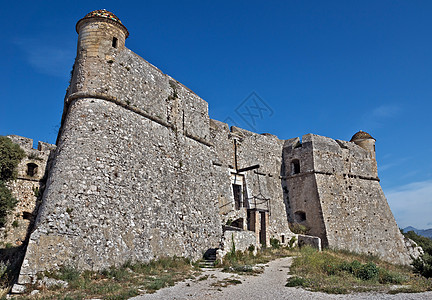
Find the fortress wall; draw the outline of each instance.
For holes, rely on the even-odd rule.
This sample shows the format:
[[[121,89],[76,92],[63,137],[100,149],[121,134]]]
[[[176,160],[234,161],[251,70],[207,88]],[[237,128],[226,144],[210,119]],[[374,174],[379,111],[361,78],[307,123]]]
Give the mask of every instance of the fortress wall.
[[[303,137],[301,145],[298,138],[287,141],[284,146],[285,175],[288,194],[289,212],[290,222],[303,225],[310,229],[308,234],[320,237],[322,241],[323,246],[327,246],[326,230],[318,194],[317,191],[316,179],[314,171],[313,146],[312,142],[313,136],[309,134]],[[293,167],[293,163],[296,159],[299,163],[299,172],[295,173]]]
[[[216,162],[222,166],[219,167],[225,179],[224,185],[220,187],[219,204],[222,224],[226,224],[228,220],[235,220],[239,218],[247,219],[246,209],[236,209],[231,185],[230,172],[235,166],[235,152],[234,139],[236,140],[237,150],[237,161],[239,169],[259,164],[260,168],[243,172],[238,176],[245,180],[247,188],[244,201],[250,201],[248,208],[255,208],[252,197],[257,196],[271,199],[269,205],[262,203],[256,208],[266,209],[270,209],[269,221],[267,232],[270,237],[281,239],[281,235],[288,237],[292,234],[288,227],[287,204],[287,199],[282,185],[286,182],[282,179],[281,173],[283,141],[272,135],[255,133],[233,126],[230,130],[227,124],[215,120],[211,120],[211,130],[212,142],[215,146],[216,156]]]
[[[395,263],[409,264],[410,260],[405,248],[404,242],[378,181],[355,178],[343,178],[342,176],[317,174],[316,177],[318,192],[327,233],[328,246],[332,248],[345,249],[349,249],[356,252],[377,255],[388,261]]]
[[[377,178],[377,173],[376,162],[368,151],[358,146],[352,142],[331,139],[327,137],[310,134],[305,136],[303,140],[311,141],[313,148],[314,168],[316,172],[335,174],[343,174],[355,176],[360,176],[370,178]]]
[[[327,137],[312,136],[312,141],[316,186],[318,193],[318,200],[321,206],[328,244],[330,248],[349,249],[353,251],[371,254],[380,256],[389,261],[407,264],[409,259],[405,249],[402,237],[380,186],[376,171],[376,161],[372,157],[369,152],[353,143],[341,141],[335,141]]]
[[[373,155],[368,151],[351,142],[330,139],[326,137],[309,134],[303,137],[301,146],[296,142],[286,143],[284,150],[284,156],[286,167],[296,159],[300,161],[300,171],[294,175],[292,169],[287,172],[287,185],[289,192],[291,219],[296,223],[302,224],[311,228],[309,234],[321,237],[324,246],[341,249],[348,249],[352,251],[377,255],[387,260],[408,265],[409,259],[402,237],[380,186],[376,170],[376,162]],[[305,213],[306,220],[302,220],[295,214],[299,211]]]
[[[45,174],[45,170],[52,150],[54,150],[56,146],[41,142],[38,143],[38,149],[33,149],[33,140],[31,139],[15,135],[7,136],[15,143],[19,145],[25,151],[25,156],[20,162],[17,167],[17,178],[7,184],[14,198],[18,200],[17,204],[12,212],[9,214],[4,230],[0,231],[0,243],[5,244],[10,244],[14,246],[21,246],[26,237],[30,224],[36,216],[37,203],[40,188],[43,188],[43,181]],[[28,173],[28,164],[32,164],[36,167],[32,173]]]
[[[175,127],[179,131],[189,136],[208,141],[209,137],[209,127],[208,104],[194,93],[128,49],[119,50],[108,46],[103,56],[95,57],[80,56],[76,61],[75,71],[69,91],[69,95],[78,92],[96,93],[111,96],[133,109],[138,109],[156,119]]]
[[[36,272],[64,265],[72,265],[82,269],[101,269],[131,260],[144,261],[166,255],[176,255],[198,259],[209,247],[217,247],[221,234],[221,226],[217,209],[218,191],[221,179],[212,163],[215,154],[211,147],[168,126],[164,126],[113,102],[94,98],[85,98],[72,101],[69,105],[67,116],[63,122],[56,159],[49,180],[36,230],[31,237],[21,272],[20,282],[27,282]],[[203,127],[198,117],[191,126]],[[188,94],[182,89],[177,96],[186,98]],[[195,96],[191,95],[184,103],[193,102]],[[207,109],[202,103],[197,103],[197,109]],[[192,131],[197,135],[204,136],[198,131]]]
[[[235,220],[239,217],[234,210],[234,200],[231,185],[231,175],[229,166],[235,166],[234,157],[234,147],[233,142],[228,124],[214,120],[210,120],[210,131],[211,141],[214,146],[215,153],[215,157],[213,162],[215,171],[212,175],[221,177],[220,184],[218,191],[218,205],[220,218],[222,224],[226,224],[229,219]],[[241,217],[246,217],[242,215]]]
[[[258,134],[232,126],[232,133],[240,138],[237,144],[238,162],[239,169],[254,165],[259,164],[261,168],[245,172],[248,189],[248,197],[252,198],[255,196],[271,199],[268,204],[260,204],[259,207],[265,209],[269,209],[269,224],[268,233],[270,237],[281,239],[282,234],[286,236],[292,235],[288,226],[287,205],[286,198],[283,191],[281,174],[283,141],[278,139],[276,136],[268,134]],[[255,200],[251,199],[248,201],[252,202]]]

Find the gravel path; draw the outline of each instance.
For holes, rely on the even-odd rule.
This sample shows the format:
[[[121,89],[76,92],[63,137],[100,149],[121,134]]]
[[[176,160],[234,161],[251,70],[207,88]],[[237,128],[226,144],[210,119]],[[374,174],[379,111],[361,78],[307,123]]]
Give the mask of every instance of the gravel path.
[[[256,276],[225,273],[217,269],[206,269],[198,278],[192,279],[179,283],[172,287],[162,289],[153,294],[147,294],[132,298],[135,300],[158,299],[188,300],[227,299],[233,300],[268,299],[294,299],[298,300],[309,299],[413,299],[432,299],[432,292],[413,294],[401,294],[393,295],[374,293],[360,293],[348,295],[331,295],[323,293],[306,291],[300,288],[291,288],[285,287],[292,258],[288,257],[272,261],[267,264],[263,273]],[[228,285],[227,287],[220,286],[226,284],[227,280],[240,280],[241,284]]]

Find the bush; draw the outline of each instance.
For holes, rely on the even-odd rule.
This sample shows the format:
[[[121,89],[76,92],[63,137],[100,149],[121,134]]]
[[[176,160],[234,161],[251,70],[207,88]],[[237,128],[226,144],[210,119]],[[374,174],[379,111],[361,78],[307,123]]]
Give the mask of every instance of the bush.
[[[429,253],[425,253],[419,258],[417,258],[413,260],[412,265],[414,267],[414,271],[419,274],[427,278],[431,278],[432,276],[432,257]]]
[[[424,250],[424,254],[419,258],[413,259],[412,265],[415,272],[427,278],[432,278],[432,239],[418,235],[413,231],[408,231],[407,233],[403,233],[405,237],[412,239],[415,242]]]
[[[19,163],[25,155],[24,151],[20,147],[20,146],[14,143],[8,138],[4,136],[0,136],[0,181],[6,182],[7,181],[16,178],[16,168]]]
[[[289,226],[290,229],[293,233],[298,234],[302,234],[307,235],[310,230],[311,229],[303,225],[296,223],[290,223]]]
[[[16,168],[21,160],[25,155],[24,151],[20,147],[19,145],[15,144],[8,138],[4,136],[0,136],[0,227],[3,227],[5,225],[7,214],[12,210],[13,210],[17,202],[7,187],[5,183],[9,180],[16,178]]]
[[[285,286],[288,287],[298,287],[296,286],[307,287],[308,285],[307,280],[301,277],[295,276],[288,278],[288,280]]]
[[[272,248],[277,249],[281,248],[280,247],[280,241],[278,239],[274,238],[270,238],[270,243]]]
[[[0,227],[4,227],[4,226],[6,222],[7,216],[10,211],[13,210],[17,202],[17,201],[12,195],[10,191],[2,181],[0,181]]]
[[[373,280],[377,279],[379,270],[377,266],[373,262],[369,262],[367,263],[362,265],[355,275],[357,277],[362,280]]]
[[[288,244],[289,248],[293,248],[294,244],[295,243],[297,239],[296,236],[294,236],[289,240]]]

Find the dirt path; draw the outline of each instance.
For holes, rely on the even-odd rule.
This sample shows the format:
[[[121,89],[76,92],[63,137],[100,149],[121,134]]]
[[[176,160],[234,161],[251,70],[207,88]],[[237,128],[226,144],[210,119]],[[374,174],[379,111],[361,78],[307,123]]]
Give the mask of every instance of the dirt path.
[[[332,295],[315,292],[311,292],[298,288],[291,288],[285,287],[292,258],[288,257],[275,260],[267,264],[263,273],[257,276],[247,275],[240,275],[222,272],[217,269],[206,269],[198,278],[192,279],[179,283],[172,287],[162,289],[153,294],[148,294],[132,298],[135,300],[158,299],[186,299],[190,300],[225,299],[247,300],[254,299],[294,299],[298,300],[309,299],[413,299],[432,299],[432,292],[416,294],[400,294],[394,295],[371,293],[367,293],[347,295]]]

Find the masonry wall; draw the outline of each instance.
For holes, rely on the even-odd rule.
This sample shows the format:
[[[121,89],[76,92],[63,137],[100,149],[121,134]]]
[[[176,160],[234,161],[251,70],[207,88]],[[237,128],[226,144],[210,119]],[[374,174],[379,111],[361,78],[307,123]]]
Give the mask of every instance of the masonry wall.
[[[290,200],[295,207],[294,211],[303,207],[307,213],[320,220],[319,224],[313,223],[307,223],[311,227],[311,233],[316,230],[315,225],[319,228],[317,236],[323,239],[323,244],[329,247],[376,255],[386,260],[394,263],[409,264],[410,259],[402,237],[380,186],[376,166],[375,155],[353,143],[314,135],[305,135],[302,146],[286,153],[291,153],[297,151],[297,156],[306,166],[299,174],[288,177],[287,181],[293,191],[290,195]],[[315,191],[313,195],[308,196],[308,191]],[[292,155],[286,155],[291,159]],[[313,160],[313,165],[309,164]]]
[[[5,227],[0,229],[0,246],[5,247],[6,245],[16,247],[22,245],[27,235],[31,222],[36,218],[39,192],[44,187],[45,171],[51,152],[55,149],[54,145],[49,144],[39,141],[37,149],[33,149],[33,140],[31,139],[15,135],[8,136],[12,141],[20,146],[25,151],[25,156],[17,166],[17,179],[7,183],[10,190],[15,199],[18,201],[13,211],[9,213]],[[28,172],[28,163],[37,166],[30,175]]]
[[[307,227],[309,230],[308,234],[320,237],[324,247],[328,245],[326,233],[326,229],[317,190],[316,177],[314,170],[313,144],[311,139],[311,135],[304,135],[302,141],[298,138],[294,138],[285,142],[284,147],[285,175],[287,190],[287,195],[289,207],[289,219],[291,223],[296,223]],[[298,173],[294,171],[293,162],[298,160],[300,169]]]
[[[273,135],[255,133],[233,126],[230,130],[227,124],[211,119],[211,137],[216,151],[218,168],[225,178],[224,185],[219,187],[219,206],[222,223],[226,224],[228,220],[243,219],[246,227],[247,216],[246,211],[251,208],[267,210],[269,214],[267,231],[268,237],[277,238],[282,241],[282,235],[288,239],[292,234],[288,226],[288,206],[283,186],[285,181],[281,175],[283,163],[282,158],[282,151],[284,142]],[[235,207],[230,177],[234,176],[236,157],[238,170],[259,164],[259,168],[243,172],[237,175],[246,187],[243,200],[245,204],[240,209]],[[267,201],[261,199],[270,199]]]
[[[213,164],[215,153],[209,140],[209,121],[206,102],[126,48],[122,49],[100,49],[96,57],[87,57],[85,49],[79,49],[71,85],[67,94],[55,161],[48,180],[43,202],[35,230],[31,236],[19,279],[21,283],[29,282],[37,272],[63,265],[71,265],[83,269],[101,269],[131,260],[147,261],[158,257],[175,255],[197,259],[209,248],[218,248],[222,234],[217,201],[221,177]],[[108,60],[100,52],[112,55]]]

